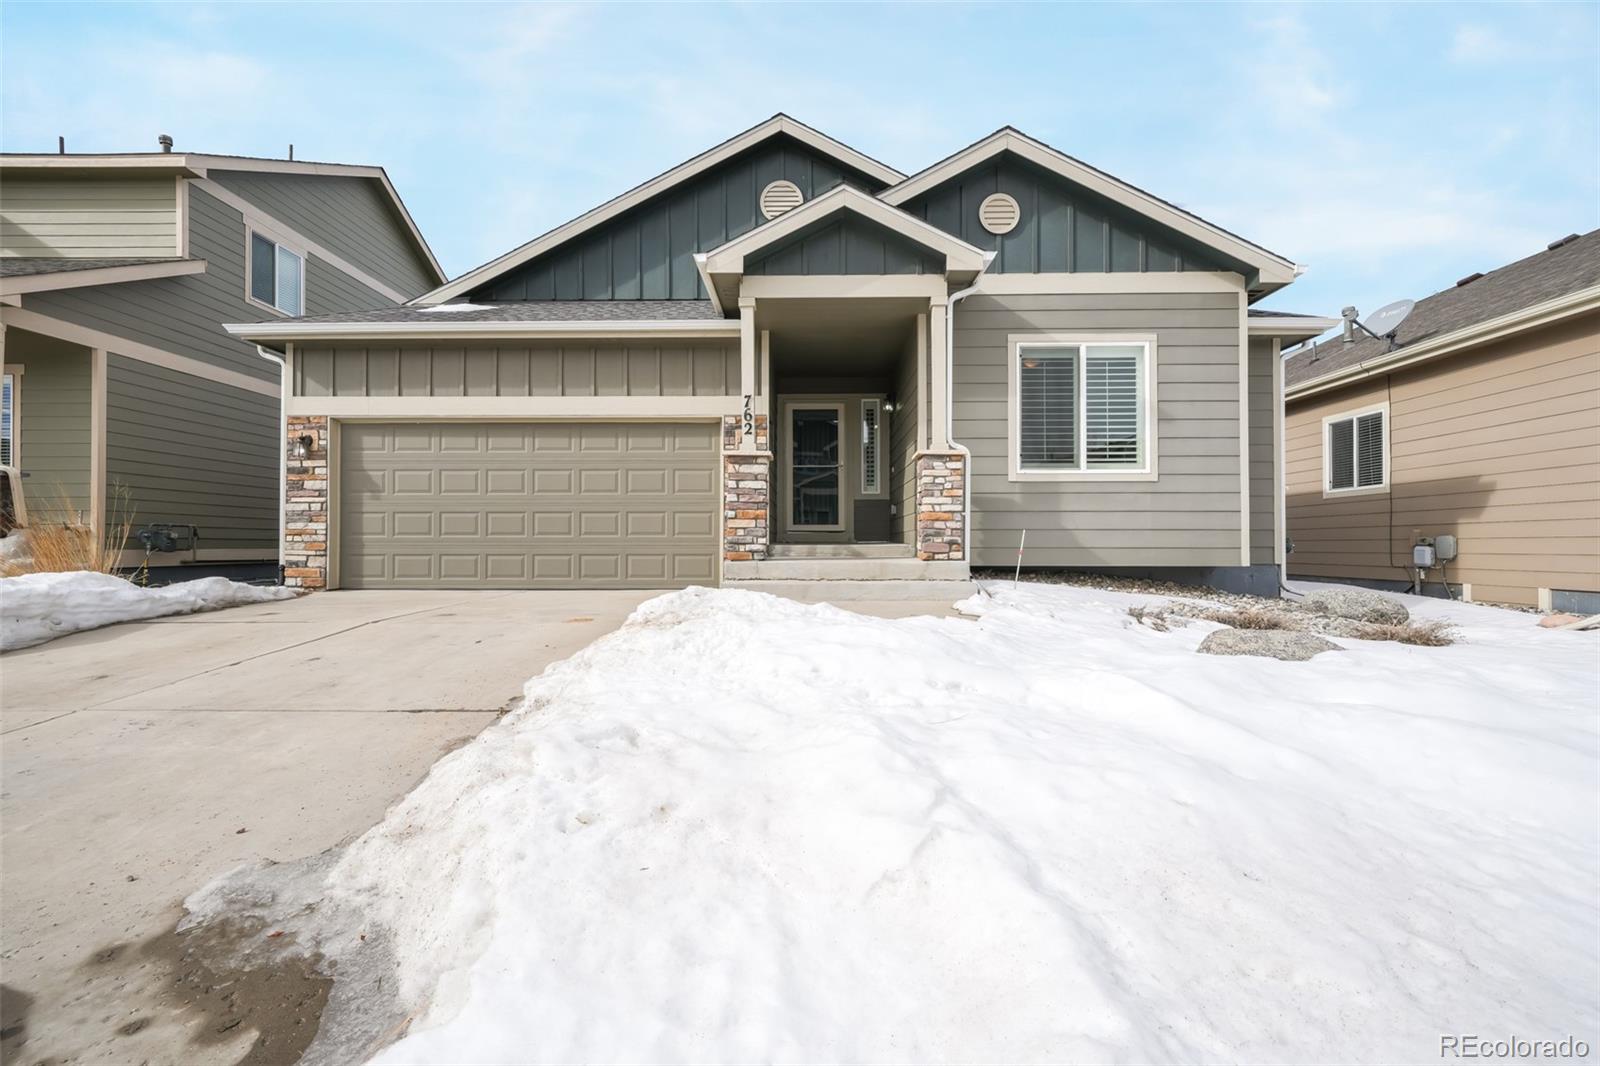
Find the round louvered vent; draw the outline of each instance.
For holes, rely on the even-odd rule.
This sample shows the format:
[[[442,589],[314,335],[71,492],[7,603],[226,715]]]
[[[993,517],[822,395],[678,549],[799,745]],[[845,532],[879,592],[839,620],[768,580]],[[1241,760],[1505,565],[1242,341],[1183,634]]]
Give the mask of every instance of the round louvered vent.
[[[800,205],[804,198],[798,186],[790,181],[781,179],[769,183],[761,192],[759,203],[764,217],[770,220]]]
[[[1002,235],[1009,233],[1017,226],[1020,218],[1020,209],[1016,200],[1010,195],[1003,193],[994,193],[985,198],[979,206],[979,219],[984,229],[993,234]]]

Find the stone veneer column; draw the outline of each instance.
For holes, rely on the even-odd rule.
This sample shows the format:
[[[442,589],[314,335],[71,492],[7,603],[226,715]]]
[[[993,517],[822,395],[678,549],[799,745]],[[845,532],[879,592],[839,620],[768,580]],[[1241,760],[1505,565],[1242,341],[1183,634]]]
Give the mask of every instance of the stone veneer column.
[[[283,539],[284,582],[287,586],[308,589],[324,589],[327,583],[328,550],[329,452],[329,419],[325,416],[288,416],[284,457],[286,473]],[[312,438],[306,459],[297,459],[293,454],[299,437]]]
[[[965,483],[965,456],[959,453],[923,453],[916,457],[917,494],[916,533],[917,558],[924,561],[941,560],[959,561],[966,557],[963,535],[963,522]]]
[[[724,561],[755,561],[767,558],[770,541],[770,507],[771,461],[767,415],[754,415],[753,423],[756,452],[739,451],[743,441],[743,422],[739,416],[725,416],[723,423],[724,508],[723,555]]]

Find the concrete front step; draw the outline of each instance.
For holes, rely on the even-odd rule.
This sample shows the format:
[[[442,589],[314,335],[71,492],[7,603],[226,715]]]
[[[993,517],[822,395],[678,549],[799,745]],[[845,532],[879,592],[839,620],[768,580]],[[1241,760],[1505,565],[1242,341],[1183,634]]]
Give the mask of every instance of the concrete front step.
[[[862,601],[926,601],[953,604],[978,592],[976,584],[966,580],[827,580],[811,581],[771,580],[724,580],[723,587],[763,592],[807,603]]]
[[[915,558],[915,550],[911,545],[895,543],[862,543],[858,544],[772,544],[769,550],[770,559],[799,559],[804,558],[827,559],[872,559]]]
[[[731,581],[791,580],[798,581],[967,580],[970,568],[964,562],[924,561],[913,558],[780,558],[757,561],[729,561],[724,563],[723,576],[725,583]]]

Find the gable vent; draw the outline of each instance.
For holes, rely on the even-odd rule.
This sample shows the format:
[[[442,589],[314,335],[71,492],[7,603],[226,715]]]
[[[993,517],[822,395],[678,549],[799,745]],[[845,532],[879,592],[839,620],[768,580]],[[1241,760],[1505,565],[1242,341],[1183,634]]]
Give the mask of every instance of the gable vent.
[[[787,180],[781,179],[769,183],[761,192],[759,202],[760,208],[765,218],[770,220],[800,205],[803,201],[803,195],[796,184]]]
[[[996,235],[1004,235],[1016,228],[1020,219],[1020,209],[1016,200],[1010,195],[1003,193],[994,193],[985,198],[979,206],[979,220],[985,230]]]

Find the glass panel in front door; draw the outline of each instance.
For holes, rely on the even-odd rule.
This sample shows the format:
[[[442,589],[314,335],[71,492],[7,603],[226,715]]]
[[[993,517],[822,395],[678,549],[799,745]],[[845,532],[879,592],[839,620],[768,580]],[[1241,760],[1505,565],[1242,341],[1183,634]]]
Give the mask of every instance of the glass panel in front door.
[[[840,411],[836,408],[792,408],[790,416],[792,509],[791,526],[840,526]]]

